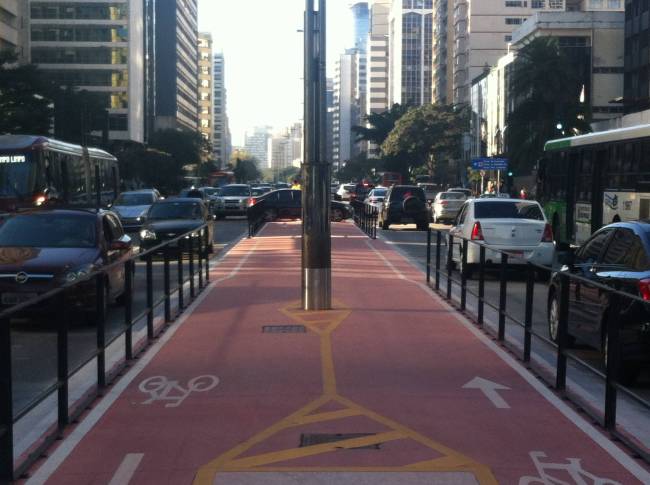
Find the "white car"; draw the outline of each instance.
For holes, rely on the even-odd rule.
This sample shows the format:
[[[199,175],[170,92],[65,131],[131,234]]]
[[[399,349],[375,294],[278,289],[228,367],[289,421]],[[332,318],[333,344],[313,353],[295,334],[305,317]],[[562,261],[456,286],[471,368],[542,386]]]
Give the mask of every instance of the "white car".
[[[381,205],[384,201],[388,189],[381,187],[377,187],[372,189],[366,198],[366,202],[371,205],[378,207],[381,207]]]
[[[337,192],[338,197],[342,200],[346,200],[350,201],[351,195],[355,188],[355,184],[341,184]]]
[[[535,201],[514,199],[491,198],[493,199],[472,199],[465,202],[449,234],[455,238],[452,255],[454,262],[458,263],[460,271],[469,277],[480,260],[480,244],[486,247],[485,259],[487,264],[500,264],[501,254],[497,250],[506,252],[510,255],[508,263],[514,265],[529,262],[549,267],[553,262],[555,247],[551,225],[549,224],[539,203]],[[461,258],[462,239],[468,239],[467,264],[463,269]]]
[[[434,223],[440,223],[444,221],[450,222],[454,220],[457,216],[467,197],[462,192],[440,192],[435,197],[431,206],[432,218]]]

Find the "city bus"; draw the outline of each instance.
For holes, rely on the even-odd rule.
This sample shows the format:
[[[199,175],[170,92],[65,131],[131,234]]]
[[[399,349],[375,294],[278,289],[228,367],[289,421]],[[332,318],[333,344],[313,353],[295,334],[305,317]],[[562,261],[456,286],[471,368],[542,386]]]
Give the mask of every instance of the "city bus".
[[[402,185],[403,179],[401,174],[397,172],[383,172],[378,174],[379,178],[378,185],[385,187],[390,187],[394,185]]]
[[[620,221],[644,219],[650,219],[650,125],[636,126],[547,141],[545,145],[545,157],[539,162],[537,197],[553,226],[555,236],[558,241],[581,244],[595,231],[604,225]]]
[[[217,171],[210,174],[208,178],[208,185],[215,187],[222,187],[222,186],[235,183],[235,179],[234,172],[230,171]]]
[[[101,149],[83,147],[40,136],[22,135],[0,135],[0,210],[11,211],[48,205],[67,205],[84,207],[107,206],[119,195],[119,175],[117,158]]]

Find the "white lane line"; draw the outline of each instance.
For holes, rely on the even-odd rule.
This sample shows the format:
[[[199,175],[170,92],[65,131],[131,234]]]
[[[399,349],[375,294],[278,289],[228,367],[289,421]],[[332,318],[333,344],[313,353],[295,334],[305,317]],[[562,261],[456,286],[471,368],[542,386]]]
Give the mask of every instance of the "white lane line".
[[[644,484],[650,484],[650,473],[570,407],[532,375],[528,370],[523,367],[510,355],[495,343],[477,327],[445,301],[425,284],[418,281],[414,281],[405,276],[372,245],[371,241],[367,240],[366,243],[377,256],[384,261],[389,268],[401,279],[415,284],[442,306],[448,309],[449,313],[474,335],[477,339],[489,348],[564,416],[629,472]],[[402,253],[396,252],[401,257],[410,263]]]
[[[131,454],[127,454],[108,485],[127,485],[133,477],[136,471],[139,466],[144,454],[140,453],[133,453]]]
[[[216,285],[237,275],[259,245],[258,240],[229,275],[214,281],[200,294],[176,323],[163,333],[157,342],[153,345],[136,361],[131,369],[118,381],[114,384],[83,420],[72,431],[26,483],[26,485],[42,485],[55,473],[58,468],[70,455],[81,441],[87,435],[121,395],[135,378],[139,375],[165,345],[184,324],[197,308],[212,291]]]

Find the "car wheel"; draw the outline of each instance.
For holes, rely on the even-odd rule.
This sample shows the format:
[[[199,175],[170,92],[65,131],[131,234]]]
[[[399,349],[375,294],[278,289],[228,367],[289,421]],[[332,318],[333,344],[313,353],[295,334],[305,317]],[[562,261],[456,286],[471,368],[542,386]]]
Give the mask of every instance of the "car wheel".
[[[548,318],[549,336],[552,341],[557,344],[559,339],[559,301],[557,297],[554,292],[551,295],[548,307]]]
[[[331,220],[334,222],[340,222],[345,218],[341,209],[336,208],[331,210]]]

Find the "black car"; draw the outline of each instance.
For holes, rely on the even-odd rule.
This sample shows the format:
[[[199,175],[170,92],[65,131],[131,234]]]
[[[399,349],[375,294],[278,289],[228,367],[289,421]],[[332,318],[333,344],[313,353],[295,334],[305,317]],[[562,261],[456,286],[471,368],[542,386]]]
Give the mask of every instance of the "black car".
[[[264,206],[264,216],[265,220],[270,221],[277,219],[299,219],[302,215],[302,194],[301,190],[287,189],[279,189],[263,195],[263,196],[251,199],[253,204],[263,202]],[[331,201],[330,217],[332,221],[338,222],[351,217],[351,213],[349,205],[336,201]]]
[[[548,306],[548,321],[550,338],[557,342],[558,338],[560,290],[560,273],[567,273],[638,296],[650,302],[650,222],[625,222],[608,225],[596,232],[578,250],[570,251],[562,268],[552,275],[549,291]],[[576,339],[606,354],[607,346],[607,322],[611,312],[615,312],[620,326],[621,359],[623,371],[620,377],[628,381],[633,381],[641,365],[650,361],[650,307],[638,301],[630,299],[620,299],[614,309],[609,293],[584,281],[571,278],[570,283],[568,329],[571,344]]]
[[[183,234],[207,224],[210,244],[207,249],[212,253],[212,243],[214,236],[214,216],[210,214],[208,208],[201,200],[192,198],[177,198],[157,202],[152,205],[147,214],[145,225],[140,233],[141,247],[144,250],[157,246],[170,239],[174,239]],[[195,238],[199,237],[198,231],[190,235]],[[171,246],[177,246],[176,242]]]
[[[382,229],[387,230],[391,224],[397,224],[416,223],[418,230],[428,230],[430,219],[430,214],[424,190],[420,186],[394,185],[388,189],[379,216],[379,224]]]

